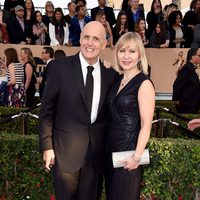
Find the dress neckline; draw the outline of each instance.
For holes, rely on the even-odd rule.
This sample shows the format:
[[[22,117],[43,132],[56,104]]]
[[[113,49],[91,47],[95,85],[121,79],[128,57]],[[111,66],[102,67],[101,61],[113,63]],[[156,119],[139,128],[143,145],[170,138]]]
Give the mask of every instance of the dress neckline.
[[[126,86],[127,88],[128,86],[138,75],[142,73],[143,72],[139,72],[139,73],[132,77],[132,79],[130,79],[124,87],[120,90],[119,89],[121,82],[121,81],[123,77],[123,75],[120,76],[120,79],[117,86],[117,91],[116,89],[117,93],[116,91],[116,97],[121,93],[122,93],[124,89],[125,91]]]

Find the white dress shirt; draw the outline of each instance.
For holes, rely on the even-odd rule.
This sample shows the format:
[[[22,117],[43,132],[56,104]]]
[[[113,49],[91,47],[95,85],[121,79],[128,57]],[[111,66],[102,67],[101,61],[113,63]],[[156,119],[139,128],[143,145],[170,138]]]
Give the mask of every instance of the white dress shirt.
[[[98,60],[94,65],[91,65],[95,68],[94,69],[92,72],[94,84],[93,85],[93,91],[92,106],[91,111],[91,123],[92,123],[96,120],[98,111],[99,104],[100,100],[101,86],[101,73],[99,59]],[[87,67],[91,64],[88,64],[86,60],[85,60],[80,51],[79,56],[81,64],[82,73],[83,75],[84,85],[86,85]]]

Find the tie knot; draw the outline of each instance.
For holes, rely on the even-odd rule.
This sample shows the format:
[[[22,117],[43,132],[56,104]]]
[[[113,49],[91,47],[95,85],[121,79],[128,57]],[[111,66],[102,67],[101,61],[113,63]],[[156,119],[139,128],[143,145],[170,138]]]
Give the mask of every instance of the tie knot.
[[[92,66],[88,66],[87,69],[88,69],[88,73],[92,73],[92,72],[94,69],[94,67]]]

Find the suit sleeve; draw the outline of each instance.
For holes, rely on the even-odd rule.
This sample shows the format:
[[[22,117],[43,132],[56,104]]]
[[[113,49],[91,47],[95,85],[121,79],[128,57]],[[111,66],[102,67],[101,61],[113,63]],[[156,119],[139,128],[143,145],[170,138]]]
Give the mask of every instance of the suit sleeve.
[[[188,79],[189,81],[190,75],[189,70],[184,70],[180,72],[175,81],[173,85],[173,95],[172,99],[173,101],[177,101],[180,100],[181,95],[182,91],[182,89],[186,86],[184,85],[188,84]]]
[[[96,13],[94,8],[92,9],[91,10],[91,17],[94,22],[96,14]]]
[[[112,27],[116,22],[115,16],[114,12],[112,8],[110,8],[110,10],[109,15],[111,16],[109,16],[111,24]]]
[[[56,110],[57,99],[59,95],[59,79],[60,81],[59,74],[59,66],[56,66],[56,62],[52,61],[54,62],[49,63],[48,68],[47,79],[45,87],[40,111],[39,124],[39,145],[40,151],[49,150],[49,149],[53,149],[52,140],[52,133],[54,122],[54,118]]]

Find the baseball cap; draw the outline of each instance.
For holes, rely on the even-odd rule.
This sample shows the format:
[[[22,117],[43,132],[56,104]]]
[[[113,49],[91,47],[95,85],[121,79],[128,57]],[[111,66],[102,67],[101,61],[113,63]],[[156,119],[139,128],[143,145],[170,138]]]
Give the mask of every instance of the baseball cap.
[[[17,5],[15,8],[15,12],[20,10],[24,10],[24,9],[21,5]]]

